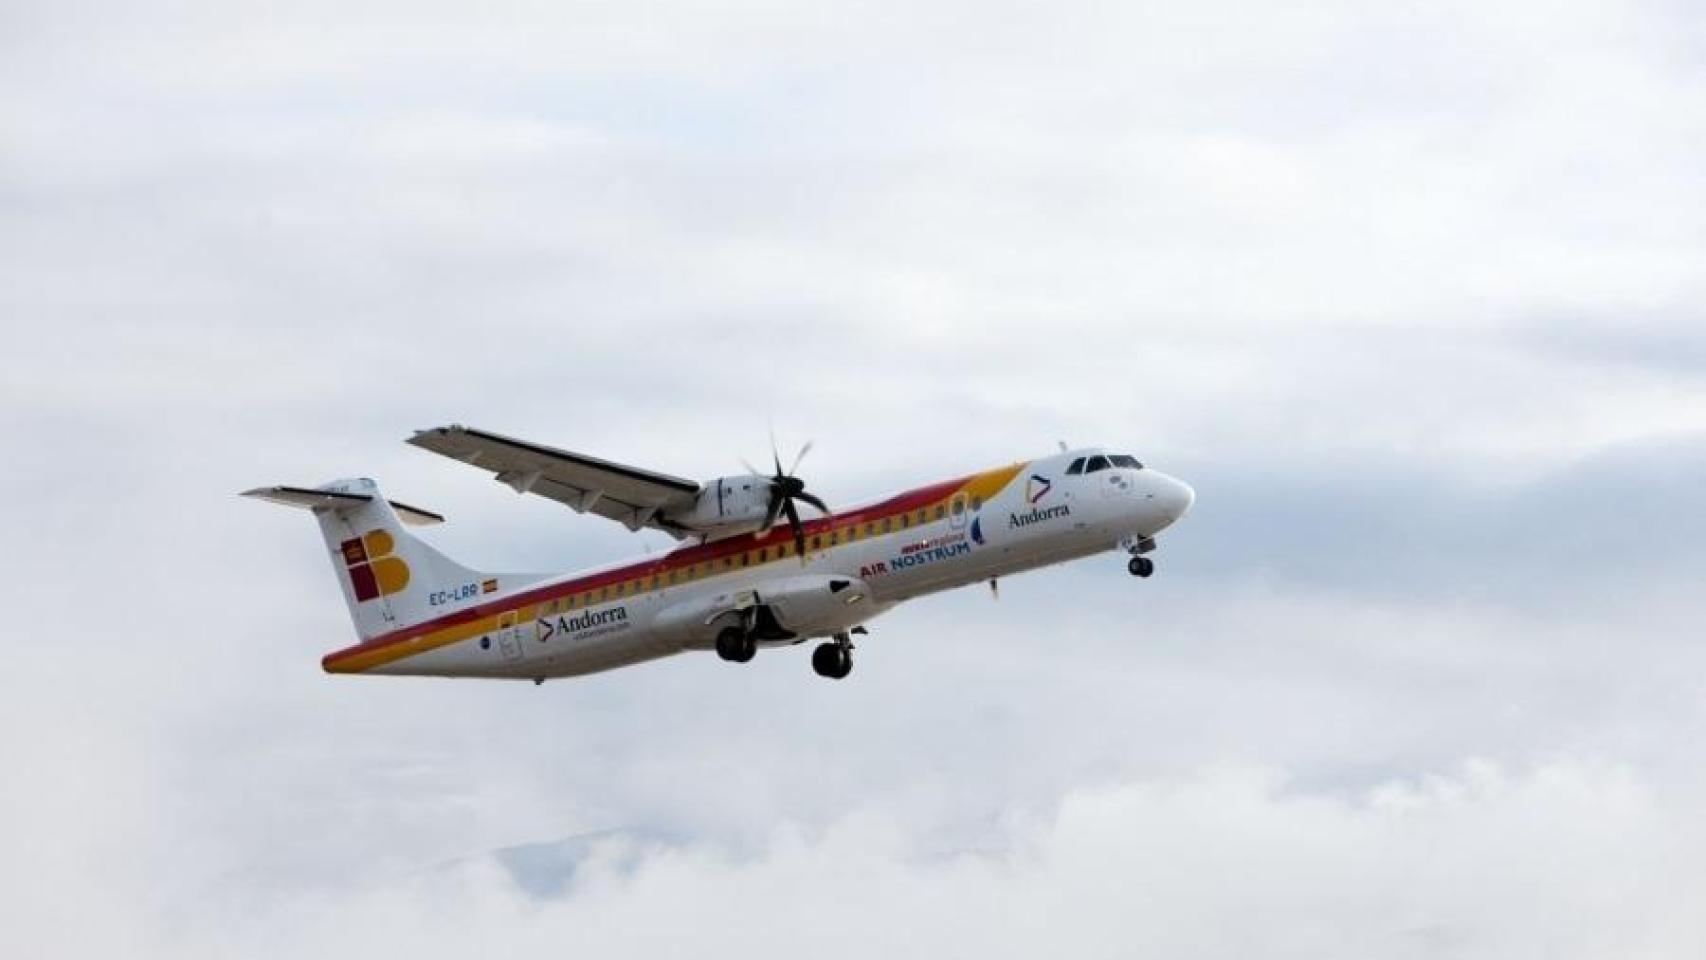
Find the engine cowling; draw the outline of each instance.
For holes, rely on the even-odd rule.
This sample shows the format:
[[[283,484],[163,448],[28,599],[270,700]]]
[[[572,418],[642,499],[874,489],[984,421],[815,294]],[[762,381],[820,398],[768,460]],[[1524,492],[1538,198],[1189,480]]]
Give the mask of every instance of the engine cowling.
[[[666,517],[672,523],[715,539],[760,529],[766,516],[770,499],[770,478],[751,475],[723,476],[706,485],[689,508],[670,512]]]

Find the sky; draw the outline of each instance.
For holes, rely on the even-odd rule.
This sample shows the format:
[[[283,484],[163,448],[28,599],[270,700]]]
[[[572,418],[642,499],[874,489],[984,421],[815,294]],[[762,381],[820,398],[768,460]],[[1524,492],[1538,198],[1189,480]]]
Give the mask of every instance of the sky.
[[[1706,17],[1684,2],[1190,3],[49,3],[0,6],[0,494],[0,598],[14,613],[0,685],[0,942],[30,957],[614,955],[1550,958],[1697,958],[1706,944],[1706,643],[1706,315]],[[1193,484],[1198,499],[1139,582],[1115,553],[913,603],[873,622],[848,681],[815,678],[804,650],[769,651],[739,668],[702,654],[547,685],[324,676],[317,660],[354,636],[310,521],[235,494],[256,485],[375,476],[391,495],[449,515],[427,538],[476,569],[554,572],[669,548],[401,443],[412,431],[454,421],[705,480],[815,440],[802,475],[836,505],[1078,444],[1107,443]]]

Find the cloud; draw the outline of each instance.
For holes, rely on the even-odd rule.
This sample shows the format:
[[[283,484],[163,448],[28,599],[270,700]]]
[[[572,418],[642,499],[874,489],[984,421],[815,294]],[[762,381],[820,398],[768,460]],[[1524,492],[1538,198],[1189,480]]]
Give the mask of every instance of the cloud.
[[[745,856],[703,844],[671,845],[618,836],[575,841],[578,862],[568,889],[542,888],[528,866],[502,854],[373,888],[340,891],[336,898],[293,901],[213,946],[172,943],[171,949],[289,957],[382,948],[426,957],[565,949],[624,955],[778,955],[806,950],[825,956],[1033,955],[1062,950],[1089,957],[1155,952],[1195,958],[1266,955],[1496,957],[1542,943],[1556,957],[1678,956],[1705,934],[1693,897],[1704,840],[1689,807],[1659,798],[1625,769],[1564,761],[1520,773],[1474,760],[1449,773],[1391,782],[1349,795],[1297,790],[1273,770],[1222,767],[1174,779],[1074,790],[1046,817],[1009,820],[992,846],[950,850],[884,811],[853,812],[818,830],[780,823],[758,852]]]

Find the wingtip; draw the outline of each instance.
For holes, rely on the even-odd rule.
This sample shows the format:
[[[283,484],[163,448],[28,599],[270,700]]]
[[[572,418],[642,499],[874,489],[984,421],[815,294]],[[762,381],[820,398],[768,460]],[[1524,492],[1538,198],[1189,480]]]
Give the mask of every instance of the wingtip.
[[[411,436],[405,438],[407,443],[418,444],[427,439],[446,436],[455,433],[461,433],[466,431],[465,427],[457,422],[428,428],[416,429]]]

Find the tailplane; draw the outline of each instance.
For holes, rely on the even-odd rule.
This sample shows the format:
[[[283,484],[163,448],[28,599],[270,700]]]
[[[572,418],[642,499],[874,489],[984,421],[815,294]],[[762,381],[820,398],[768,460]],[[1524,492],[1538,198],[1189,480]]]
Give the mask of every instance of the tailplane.
[[[458,564],[409,532],[405,527],[441,523],[444,518],[436,513],[385,499],[372,479],[339,480],[314,488],[278,486],[246,490],[243,495],[309,510],[316,516],[353,621],[362,641],[410,627],[472,604],[481,596],[535,582],[539,577],[481,573]]]

